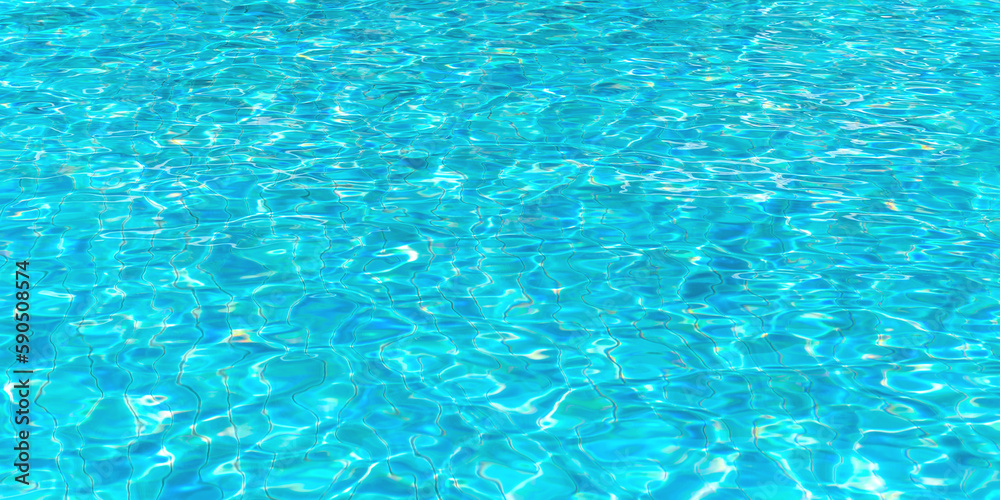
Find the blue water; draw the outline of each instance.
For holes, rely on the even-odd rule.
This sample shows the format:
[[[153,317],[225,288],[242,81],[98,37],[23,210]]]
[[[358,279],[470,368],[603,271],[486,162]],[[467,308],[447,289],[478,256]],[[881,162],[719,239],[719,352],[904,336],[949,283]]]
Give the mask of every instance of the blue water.
[[[855,499],[1000,499],[1000,362],[1000,245],[1000,3],[983,1],[387,2],[176,1],[9,2],[0,16],[0,241],[5,281],[22,258],[32,261],[32,487],[13,482],[13,423],[3,426],[0,497],[14,499]],[[2,334],[4,365],[14,369],[13,334]],[[13,308],[12,285],[0,301]]]

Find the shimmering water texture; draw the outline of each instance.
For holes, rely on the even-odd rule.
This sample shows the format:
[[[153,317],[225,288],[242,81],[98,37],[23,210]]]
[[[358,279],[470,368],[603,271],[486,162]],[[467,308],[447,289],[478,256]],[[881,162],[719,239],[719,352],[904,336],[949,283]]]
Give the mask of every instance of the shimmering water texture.
[[[1000,499],[998,219],[1000,212],[1000,3],[967,1],[639,2],[235,2],[13,2],[0,15],[0,198],[4,284],[14,276],[14,261],[30,257],[33,282],[33,489],[16,486],[7,457],[0,463],[1,497],[9,499],[822,499],[885,500]],[[8,457],[11,425],[0,436]]]

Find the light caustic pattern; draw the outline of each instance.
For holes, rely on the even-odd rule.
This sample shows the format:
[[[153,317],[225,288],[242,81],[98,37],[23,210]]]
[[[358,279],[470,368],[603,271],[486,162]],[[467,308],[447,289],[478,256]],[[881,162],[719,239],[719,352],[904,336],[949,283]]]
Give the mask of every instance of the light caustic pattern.
[[[7,276],[20,258],[32,260],[37,427],[33,434],[33,490],[4,490],[13,499],[318,499],[322,498],[843,499],[998,498],[998,323],[998,5],[994,2],[867,1],[773,2],[238,2],[173,0],[144,2],[15,2],[5,7],[0,55],[0,217]]]

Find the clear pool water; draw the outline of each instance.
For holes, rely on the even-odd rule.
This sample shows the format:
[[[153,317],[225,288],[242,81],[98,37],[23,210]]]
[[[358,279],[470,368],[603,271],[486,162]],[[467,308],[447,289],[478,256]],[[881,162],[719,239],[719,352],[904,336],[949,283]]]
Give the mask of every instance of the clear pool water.
[[[813,499],[1000,499],[998,218],[1000,214],[1000,3],[981,1],[383,2],[108,1],[8,3],[0,17],[0,225],[6,277],[24,257],[32,259],[35,390],[31,489],[16,485],[8,458],[0,470],[4,498],[17,499]]]

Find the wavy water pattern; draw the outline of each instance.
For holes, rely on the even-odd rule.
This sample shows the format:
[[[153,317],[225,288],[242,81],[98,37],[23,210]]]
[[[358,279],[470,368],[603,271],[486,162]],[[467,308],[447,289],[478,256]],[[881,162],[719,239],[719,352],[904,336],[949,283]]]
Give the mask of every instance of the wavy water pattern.
[[[0,251],[9,277],[19,259],[31,258],[34,399],[32,488],[16,488],[11,467],[0,469],[6,499],[564,499],[998,499],[1000,349],[998,227],[1000,201],[1000,4],[986,1],[625,2],[481,1],[112,1],[10,3],[0,17]]]

